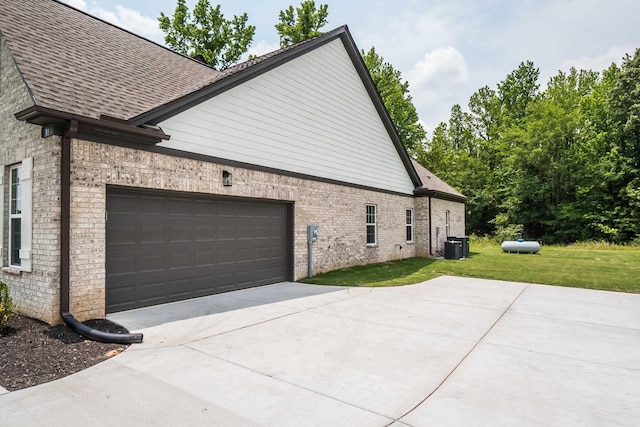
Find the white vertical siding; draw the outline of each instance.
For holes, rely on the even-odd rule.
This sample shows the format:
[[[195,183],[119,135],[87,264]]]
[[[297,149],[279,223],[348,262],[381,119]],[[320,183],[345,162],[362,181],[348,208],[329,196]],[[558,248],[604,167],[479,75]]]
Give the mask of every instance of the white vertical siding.
[[[173,117],[159,124],[172,138],[158,145],[186,151],[299,173],[408,194],[412,194],[414,186],[368,94],[341,41],[337,39]]]

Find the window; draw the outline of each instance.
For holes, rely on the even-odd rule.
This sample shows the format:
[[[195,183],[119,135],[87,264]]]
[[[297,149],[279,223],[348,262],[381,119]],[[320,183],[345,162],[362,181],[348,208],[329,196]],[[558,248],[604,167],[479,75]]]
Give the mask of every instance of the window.
[[[10,168],[10,199],[9,212],[10,216],[9,225],[9,264],[13,266],[21,267],[20,251],[21,247],[22,226],[22,191],[20,177],[22,166],[17,165]]]
[[[2,254],[3,264],[24,271],[30,272],[32,268],[31,250],[32,238],[32,194],[33,158],[26,158],[20,163],[8,167],[8,174],[0,174],[0,206],[7,206],[8,210],[0,210],[0,223],[4,225],[0,227],[0,254]],[[8,250],[2,244],[5,240],[4,231],[9,233],[7,240]],[[8,203],[5,204],[5,190],[8,190]],[[8,185],[4,186],[4,178],[8,178]],[[6,251],[7,257],[3,258]]]
[[[366,205],[366,237],[367,245],[375,245],[377,242],[376,216],[376,205]]]
[[[411,244],[414,240],[414,238],[413,209],[407,209],[406,212],[406,241]]]

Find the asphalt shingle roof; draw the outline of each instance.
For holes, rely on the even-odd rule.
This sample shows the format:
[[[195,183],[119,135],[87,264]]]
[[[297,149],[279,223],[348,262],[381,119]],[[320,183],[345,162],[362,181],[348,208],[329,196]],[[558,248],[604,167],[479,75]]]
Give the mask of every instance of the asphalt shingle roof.
[[[125,120],[201,88],[220,78],[223,74],[215,69],[65,5],[51,0],[1,0],[0,5],[0,30],[10,49],[18,67],[32,93],[36,105],[88,117],[96,118],[105,115]]]
[[[204,64],[55,0],[0,0],[0,34],[9,48],[19,70],[32,95],[35,106],[51,110],[99,120],[105,116],[126,121],[131,127],[156,121],[162,114],[170,114],[202,100],[229,82],[253,75],[298,55],[338,36],[343,37],[352,54],[359,56],[346,27],[341,27],[312,39],[280,49],[221,71],[216,70]],[[416,186],[418,179],[399,140],[393,140]],[[369,90],[375,92],[372,81],[363,81]],[[356,64],[361,73],[367,73],[364,63]],[[373,95],[372,99],[384,109],[380,100]],[[459,194],[442,182],[453,195]],[[389,120],[388,115],[381,114],[381,119]]]
[[[436,193],[448,195],[452,196],[461,200],[467,198],[465,196],[443,181],[430,171],[413,159],[410,159],[419,177],[422,182],[422,186],[416,188],[416,192],[425,191],[432,191]]]

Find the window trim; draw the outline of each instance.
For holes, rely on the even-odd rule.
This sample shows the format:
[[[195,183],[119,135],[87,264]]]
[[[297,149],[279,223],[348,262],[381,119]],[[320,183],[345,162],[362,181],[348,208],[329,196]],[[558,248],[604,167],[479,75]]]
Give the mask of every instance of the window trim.
[[[414,209],[408,207],[405,212],[405,234],[406,243],[414,243],[415,241],[414,226],[415,222]],[[411,238],[406,239],[407,236]]]
[[[33,158],[31,157],[14,164],[6,165],[0,175],[0,204],[2,208],[0,212],[0,257],[3,267],[20,272],[32,272],[32,246],[33,190]],[[13,173],[16,169],[19,182],[20,213],[12,213],[13,204],[12,195]],[[20,219],[20,241],[19,248],[15,248],[13,240],[13,219]],[[13,257],[14,248],[18,250],[19,264],[15,262],[15,257]],[[9,188],[9,201],[5,203],[5,186]],[[6,237],[8,251],[4,248],[5,238],[5,226],[10,235]],[[4,253],[7,254],[5,263]]]
[[[366,204],[366,219],[365,217],[366,224],[366,230],[365,237],[367,247],[372,247],[377,246],[378,241],[377,240],[377,205],[373,204]],[[369,234],[370,227],[373,227],[373,242],[369,242],[370,232]],[[369,222],[372,216],[373,222]],[[372,212],[370,212],[370,208],[372,208]]]
[[[8,266],[15,268],[21,268],[22,264],[19,253],[22,241],[22,223],[23,219],[22,210],[22,185],[21,178],[22,164],[18,163],[9,167],[9,214],[8,229],[9,233],[8,240]],[[17,242],[17,248],[14,239],[14,220],[19,220],[20,226],[20,242]],[[14,185],[16,185],[16,189],[15,200],[14,198]],[[16,248],[17,250],[17,261],[14,257]]]

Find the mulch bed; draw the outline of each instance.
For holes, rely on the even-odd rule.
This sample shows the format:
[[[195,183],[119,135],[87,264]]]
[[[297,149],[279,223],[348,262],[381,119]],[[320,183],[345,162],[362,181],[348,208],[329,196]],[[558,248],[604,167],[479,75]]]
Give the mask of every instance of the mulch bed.
[[[7,327],[0,334],[0,385],[11,392],[44,383],[64,377],[87,368],[118,354],[125,349],[128,345],[102,343],[84,338],[65,325],[51,326],[43,322],[21,315],[14,315],[10,320]],[[122,333],[128,332],[125,328],[105,319],[97,319],[83,322],[92,328],[107,332]]]

